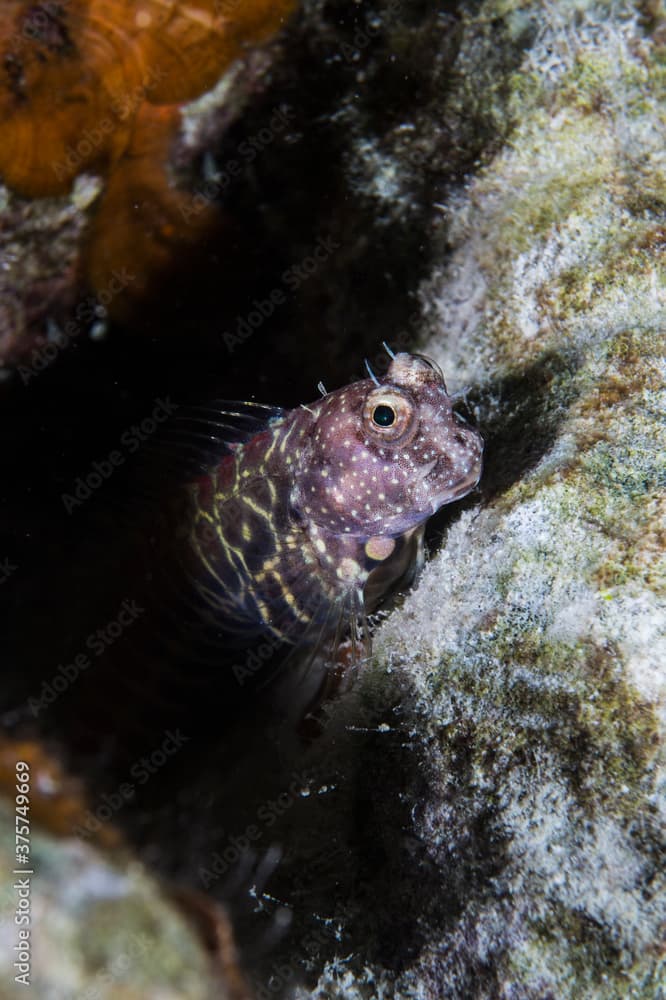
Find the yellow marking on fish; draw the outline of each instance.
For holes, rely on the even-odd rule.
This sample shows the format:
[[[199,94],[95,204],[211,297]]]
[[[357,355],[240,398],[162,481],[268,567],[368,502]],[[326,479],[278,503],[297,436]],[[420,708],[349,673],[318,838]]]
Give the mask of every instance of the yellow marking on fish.
[[[203,551],[197,537],[195,536],[193,540],[194,547],[204,565],[216,581],[223,587],[225,587],[225,583],[222,577],[218,573],[209,559],[207,553]],[[222,538],[219,539],[226,550],[226,546],[224,543]]]
[[[282,587],[282,594],[286,603],[293,612],[296,618],[300,621],[309,624],[312,619],[312,617],[307,611],[300,607],[294,594],[289,590],[285,588],[279,577],[276,578],[280,580]]]
[[[297,425],[293,422],[282,439],[279,448],[280,454],[284,454],[288,445],[290,437]]]
[[[243,495],[241,498],[242,502],[255,513],[259,515],[269,522],[270,525],[273,526],[272,512],[270,508],[266,508],[255,502],[253,498]]]
[[[382,561],[389,557],[394,551],[396,543],[394,539],[378,536],[368,539],[365,548],[365,552],[368,558],[377,561]]]
[[[432,514],[434,504],[456,499],[471,488],[480,466],[482,443],[477,433],[458,424],[441,375],[432,362],[400,353],[393,358],[381,386],[376,379],[357,382],[306,407],[253,423],[262,430],[233,444],[232,459],[226,457],[207,473],[207,484],[193,490],[194,504],[206,508],[199,514],[194,549],[211,589],[203,594],[207,605],[229,607],[230,624],[282,636],[285,641],[298,642],[302,628],[291,628],[300,622],[321,622],[322,632],[346,629],[360,611],[371,562],[387,564],[401,549],[397,541]],[[383,570],[374,589],[378,591],[391,576]],[[331,609],[339,609],[341,625],[331,619]]]

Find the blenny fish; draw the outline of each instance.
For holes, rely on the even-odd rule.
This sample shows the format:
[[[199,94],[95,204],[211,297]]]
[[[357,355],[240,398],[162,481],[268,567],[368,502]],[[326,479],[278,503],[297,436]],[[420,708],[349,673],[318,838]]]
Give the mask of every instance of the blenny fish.
[[[69,522],[78,542],[46,553],[43,572],[16,599],[23,608],[38,608],[42,628],[27,633],[22,618],[9,630],[7,657],[18,664],[0,704],[13,712],[17,725],[36,723],[44,732],[69,733],[85,754],[96,755],[102,743],[124,761],[161,742],[165,730],[182,725],[184,733],[230,732],[261,711],[270,719],[287,715],[299,719],[330,681],[347,680],[346,666],[362,664],[369,649],[368,617],[388,591],[408,584],[410,572],[422,561],[424,524],[440,507],[469,493],[480,477],[483,445],[480,435],[455,413],[439,367],[422,356],[398,352],[381,378],[372,375],[290,411],[254,403],[213,402],[198,408],[179,407],[165,425],[162,441],[145,442],[125,467],[129,480],[96,509],[89,500],[90,518]]]
[[[385,377],[371,377],[326,394],[315,402],[287,412],[250,403],[184,418],[183,426],[198,427],[208,444],[200,473],[189,485],[189,576],[208,624],[243,644],[262,633],[277,647],[284,643],[315,648],[350,635],[353,644],[368,637],[367,616],[390,587],[423,558],[423,533],[426,521],[444,505],[462,497],[476,486],[481,473],[483,442],[481,436],[455,413],[440,368],[421,354],[393,354]]]

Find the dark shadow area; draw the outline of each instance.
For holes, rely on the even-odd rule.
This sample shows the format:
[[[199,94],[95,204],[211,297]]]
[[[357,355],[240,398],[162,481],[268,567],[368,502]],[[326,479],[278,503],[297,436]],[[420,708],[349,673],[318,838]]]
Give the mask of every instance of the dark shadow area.
[[[511,376],[496,383],[490,383],[469,394],[469,403],[479,415],[479,426],[486,442],[484,472],[480,487],[484,501],[492,501],[529,473],[552,447],[576,393],[575,373],[579,366],[577,355],[550,351],[543,354],[517,376]]]
[[[376,963],[398,975],[416,960],[425,945],[435,939],[460,947],[455,935],[463,914],[482,908],[504,863],[502,831],[491,803],[480,812],[474,799],[472,765],[475,734],[470,730],[454,749],[455,766],[445,792],[451,826],[439,836],[430,829],[425,803],[438,810],[441,774],[435,775],[423,744],[417,743],[401,720],[409,717],[413,695],[404,677],[396,678],[391,694],[375,711],[364,712],[362,724],[349,726],[342,739],[329,740],[328,733],[310,756],[321,792],[301,801],[274,829],[278,844],[285,835],[291,846],[270,881],[270,893],[287,907],[292,921],[283,941],[259,965],[266,983],[271,974],[279,978],[285,960],[299,963],[277,995],[288,995],[295,981],[314,987],[318,971],[309,979],[303,970],[310,960],[313,970],[320,970],[323,963],[345,955],[345,965],[362,977],[364,962]],[[475,983],[493,975],[490,969],[469,970],[471,992]],[[357,941],[365,942],[361,953]]]
[[[559,430],[575,397],[575,379],[571,377],[579,365],[575,353],[566,354],[549,351],[543,354],[519,374],[471,388],[454,409],[480,431],[484,440],[484,471],[478,487],[460,502],[443,508],[427,524],[426,539],[432,550],[436,551],[450,524],[465,510],[494,500],[524,478],[550,450],[557,438]]]

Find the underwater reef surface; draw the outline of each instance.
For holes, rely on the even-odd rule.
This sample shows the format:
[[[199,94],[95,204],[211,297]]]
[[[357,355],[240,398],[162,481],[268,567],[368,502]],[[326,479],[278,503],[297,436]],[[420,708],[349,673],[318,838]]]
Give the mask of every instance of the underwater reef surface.
[[[14,963],[25,956],[13,914],[19,898],[11,883],[3,892],[3,919],[0,925],[2,996],[14,999],[33,989],[46,997],[82,996],[113,997],[208,997],[212,995],[212,977],[206,967],[205,956],[183,919],[169,913],[154,885],[135,868],[116,866],[89,846],[75,841],[61,842],[39,832],[33,837],[34,863],[39,866],[39,877],[33,880],[14,876],[16,883],[32,881],[31,902],[35,931],[32,936],[30,962]],[[13,858],[9,848],[13,839],[13,815],[2,803],[2,860],[6,871],[12,871]],[[28,979],[20,981],[29,968]]]
[[[213,90],[179,111],[179,126],[148,110],[137,187],[165,191],[170,211],[128,248],[100,213],[99,192],[115,197],[111,182],[83,173],[67,197],[32,200],[4,191],[1,341],[18,430],[5,447],[21,448],[28,400],[48,394],[46,442],[66,440],[70,423],[52,415],[66,398],[73,426],[100,416],[89,399],[96,393],[124,428],[128,414],[149,412],[157,389],[190,388],[212,378],[271,403],[305,402],[317,379],[347,381],[365,350],[379,369],[382,343],[420,350],[437,360],[486,440],[486,470],[477,493],[434,520],[429,536],[432,557],[420,580],[376,633],[375,654],[350,691],[326,706],[321,735],[307,746],[282,747],[281,774],[257,750],[225,780],[225,753],[210,753],[208,776],[188,791],[198,819],[185,834],[175,792],[139,845],[143,860],[216,899],[248,840],[257,855],[280,849],[257,909],[290,914],[290,927],[247,965],[257,996],[479,1000],[663,1000],[666,975],[666,789],[664,750],[666,718],[666,405],[666,293],[665,17],[662,3],[529,2],[324,4],[305,2],[273,51],[230,71]],[[169,320],[149,279],[106,292],[118,306],[88,320],[41,374],[20,375],[77,304],[80,287],[105,288],[83,248],[91,234],[133,276],[147,259],[178,300]],[[67,485],[89,462],[43,446],[49,469]],[[248,315],[277,288],[286,301],[248,335]],[[321,239],[331,249],[325,263],[310,273],[298,268]],[[34,488],[15,518],[26,533],[39,512]],[[205,973],[195,987],[176,982],[174,996],[207,995]],[[53,846],[53,864],[68,869],[72,844]],[[188,274],[191,247],[202,247],[203,266]],[[101,317],[106,339],[88,336]],[[105,451],[95,439],[89,457]]]
[[[74,838],[64,841],[38,829],[32,836],[32,859],[37,876],[16,875],[2,889],[2,919],[0,923],[2,997],[13,1000],[31,992],[42,997],[76,997],[100,1000],[179,1000],[186,997],[195,1000],[242,1000],[250,994],[238,990],[240,971],[216,969],[210,955],[184,915],[164,897],[162,890],[128,855],[113,858]],[[14,818],[9,804],[0,803],[0,858],[7,873],[13,871]],[[33,930],[27,947],[19,932],[26,928],[14,921],[14,914],[25,915],[20,902],[29,900]]]
[[[116,826],[109,822],[126,801],[127,785],[98,802],[91,802],[81,782],[66,773],[54,756],[36,742],[0,740],[0,860],[7,878],[0,891],[0,996],[17,999],[28,991],[45,998],[75,997],[87,1000],[161,998],[250,1000],[249,989],[241,972],[231,927],[225,911],[197,894],[155,881],[138,862]]]
[[[288,22],[294,2],[198,0],[190,4],[150,0],[139,7],[127,0],[71,0],[64,4],[12,1],[0,13],[0,58],[5,69],[0,84],[0,112],[4,125],[0,164],[0,194],[3,310],[0,314],[0,369],[16,369],[26,385],[79,337],[102,336],[108,316],[127,319],[185,253],[200,267],[207,235],[221,226],[217,211],[208,203],[191,208],[195,193],[178,186],[172,173],[189,160],[182,108],[213,89],[225,70],[226,117],[234,117],[233,80],[240,72],[249,88],[256,76],[251,60],[262,62],[261,43],[268,41]]]
[[[336,754],[359,760],[356,795],[364,804],[365,822],[358,828],[359,886],[337,917],[350,949],[331,958],[312,993],[302,988],[296,996],[496,998],[662,998],[666,987],[666,757],[666,386],[666,182],[663,19],[655,35],[646,10],[627,5],[483,3],[466,14],[456,71],[458,100],[473,85],[476,100],[507,129],[503,142],[441,204],[440,245],[420,292],[424,321],[420,344],[466,392],[467,403],[486,439],[486,467],[479,494],[448,529],[417,586],[379,632],[374,661],[348,699],[330,707]],[[503,67],[502,52],[530,21],[535,29],[518,66]],[[374,840],[383,844],[385,859],[370,876],[367,862]],[[484,68],[494,22],[492,71]],[[396,183],[406,174],[394,155]]]

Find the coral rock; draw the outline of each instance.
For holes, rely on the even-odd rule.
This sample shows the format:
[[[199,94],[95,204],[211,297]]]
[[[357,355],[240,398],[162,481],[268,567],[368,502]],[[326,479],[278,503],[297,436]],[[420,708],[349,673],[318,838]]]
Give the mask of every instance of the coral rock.
[[[215,211],[210,207],[199,213],[189,225],[184,225],[184,217],[192,197],[171,185],[167,170],[169,147],[181,118],[176,107],[156,107],[146,104],[139,111],[130,145],[111,174],[91,225],[89,251],[86,255],[86,271],[91,285],[107,304],[108,312],[121,319],[132,303],[145,297],[153,282],[166,272],[181,253],[194,248],[215,218]]]
[[[3,74],[0,96],[0,116],[3,122],[3,141],[0,150],[0,173],[8,185],[29,197],[66,193],[75,175],[107,161],[117,149],[122,149],[128,137],[127,124],[117,112],[123,105],[123,97],[139,80],[139,65],[123,52],[125,33],[114,30],[104,15],[109,5],[75,1],[69,5],[41,7],[23,2],[7,4],[0,17],[0,50]],[[119,25],[120,9],[129,5],[116,4]]]
[[[0,60],[3,71],[0,90],[0,116],[3,122],[3,141],[0,150],[0,175],[11,188],[30,197],[66,193],[75,177],[87,169],[108,166],[125,149],[137,111],[146,99],[158,104],[183,102],[206,91],[234,59],[241,55],[246,44],[262,41],[277,30],[294,5],[288,0],[275,4],[263,0],[250,4],[206,2],[190,3],[147,0],[138,5],[128,0],[72,0],[67,4],[34,5],[24,0],[14,0],[0,13]]]

